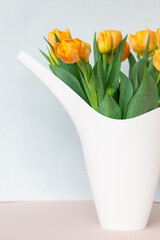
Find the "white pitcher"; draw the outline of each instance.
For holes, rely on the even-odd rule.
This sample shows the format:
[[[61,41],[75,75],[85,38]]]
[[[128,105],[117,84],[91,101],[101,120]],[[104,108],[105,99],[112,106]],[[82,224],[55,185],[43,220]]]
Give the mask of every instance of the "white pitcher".
[[[85,159],[89,180],[96,208],[101,226],[106,229],[119,230],[137,230],[145,228],[150,214],[155,193],[158,182],[160,170],[160,107],[140,116],[131,119],[121,120],[110,119],[97,112],[92,108],[71,89],[46,68],[24,52],[19,53],[18,60],[23,64],[43,82],[58,99],[65,108],[73,121],[80,137]]]

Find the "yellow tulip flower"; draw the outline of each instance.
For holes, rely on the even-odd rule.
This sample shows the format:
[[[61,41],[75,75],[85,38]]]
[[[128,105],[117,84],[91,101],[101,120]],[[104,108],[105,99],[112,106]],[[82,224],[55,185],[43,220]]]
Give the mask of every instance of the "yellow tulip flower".
[[[157,36],[156,32],[152,31],[148,29],[147,30],[139,31],[134,35],[130,35],[129,38],[129,40],[133,49],[133,51],[140,55],[141,56],[143,56],[144,52],[145,51],[148,39],[149,35],[150,36],[148,49],[148,53],[152,53],[154,50],[156,46],[156,42]]]
[[[121,43],[122,39],[122,35],[120,31],[112,30],[105,30],[107,31],[100,32],[98,36],[97,42],[99,50],[102,53],[111,53],[112,50],[117,51],[120,43]]]

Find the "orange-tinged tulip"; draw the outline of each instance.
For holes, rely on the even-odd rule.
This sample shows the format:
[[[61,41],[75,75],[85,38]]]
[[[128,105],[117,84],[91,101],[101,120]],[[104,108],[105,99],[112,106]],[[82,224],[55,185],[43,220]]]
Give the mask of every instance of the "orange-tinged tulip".
[[[126,42],[124,46],[124,47],[121,60],[122,62],[126,60],[128,57],[130,53],[130,46],[128,42]]]
[[[160,49],[156,49],[158,50],[155,50],[155,53],[153,57],[153,65],[159,72],[160,70]]]
[[[158,29],[157,30],[157,42],[159,49],[160,47],[160,28]]]
[[[108,53],[112,51],[113,49],[116,52],[118,49],[120,42],[121,44],[122,39],[122,35],[120,31],[112,30],[105,30],[107,31],[100,32],[98,36],[97,42],[99,50],[102,53]]]
[[[148,49],[148,53],[152,53],[154,50],[156,46],[156,40],[157,36],[156,32],[152,31],[148,29],[146,30],[140,31],[135,34],[136,35],[131,35],[129,36],[129,40],[133,49],[133,51],[140,55],[141,56],[143,56],[144,52],[145,51],[148,39],[149,35],[150,36]]]
[[[56,56],[62,60],[63,62],[68,63],[74,63],[79,61],[80,60],[79,51],[76,44],[75,44],[73,40],[64,40],[60,43],[56,43],[55,46],[55,52]]]
[[[86,43],[77,38],[75,38],[74,41],[78,46],[80,54],[80,57],[86,61],[87,62],[88,62],[91,51],[91,47],[89,43]]]
[[[91,50],[91,48],[89,44],[84,42],[77,38],[75,39],[64,40],[60,43],[56,43],[55,46],[55,53],[57,56],[59,58],[66,63],[72,63],[79,62],[80,60],[80,58],[82,58],[86,61],[88,61]]]
[[[66,28],[66,31],[59,31],[58,29],[54,29],[53,32],[49,32],[48,37],[48,42],[54,47],[56,43],[56,41],[55,34],[56,34],[58,38],[60,41],[60,42],[65,39],[70,39],[72,38],[70,32],[68,28]],[[50,48],[51,50],[51,54],[53,58],[56,62],[56,64],[57,62],[58,64],[57,59],[54,53],[53,52],[52,48]],[[51,60],[52,62],[52,59]]]
[[[53,32],[49,32],[48,36],[48,40],[51,45],[54,46],[56,42],[55,35],[56,34],[58,38],[60,41],[60,42],[65,39],[72,39],[70,32],[68,28],[66,28],[66,31],[59,31],[58,29],[54,29]]]

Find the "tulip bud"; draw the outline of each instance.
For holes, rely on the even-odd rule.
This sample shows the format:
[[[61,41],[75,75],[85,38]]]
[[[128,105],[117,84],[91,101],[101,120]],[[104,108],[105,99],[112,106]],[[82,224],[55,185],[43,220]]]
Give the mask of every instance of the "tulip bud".
[[[120,31],[112,30],[105,30],[107,31],[100,32],[98,36],[97,42],[99,50],[102,53],[111,53],[113,49],[116,52],[118,49],[120,42],[121,44],[122,39],[122,35]]]

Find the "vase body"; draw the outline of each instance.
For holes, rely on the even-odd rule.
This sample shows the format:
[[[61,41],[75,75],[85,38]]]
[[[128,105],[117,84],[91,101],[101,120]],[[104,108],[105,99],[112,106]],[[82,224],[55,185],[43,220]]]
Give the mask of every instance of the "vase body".
[[[137,230],[145,228],[148,221],[151,210],[155,192],[159,177],[160,169],[160,153],[159,140],[160,128],[160,109],[156,109],[148,113],[136,118],[127,120],[116,120],[106,118],[100,115],[94,116],[91,118],[84,113],[85,117],[91,119],[85,119],[83,124],[89,120],[90,124],[82,129],[78,130],[82,144],[87,170],[92,191],[95,204],[101,225],[103,228],[115,230]]]
[[[21,53],[17,59],[21,62],[33,72],[50,90],[59,100],[68,112],[74,123],[80,138],[83,150],[90,184],[95,205],[101,226],[106,229],[117,230],[139,230],[145,228],[148,221],[151,210],[155,192],[159,177],[160,169],[160,149],[159,145],[160,127],[160,108],[151,111],[145,114],[135,118],[126,120],[117,120],[108,118],[100,114],[94,110],[88,105],[74,92],[60,80],[40,64],[24,53]]]

